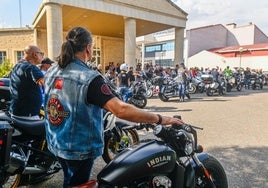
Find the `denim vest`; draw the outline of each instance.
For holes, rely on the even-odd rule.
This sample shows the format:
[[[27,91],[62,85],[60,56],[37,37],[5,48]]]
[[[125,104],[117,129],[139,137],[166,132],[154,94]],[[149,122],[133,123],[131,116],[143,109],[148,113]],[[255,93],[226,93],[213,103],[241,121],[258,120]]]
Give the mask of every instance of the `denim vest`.
[[[45,76],[45,122],[47,135],[48,149],[55,155],[62,158],[70,160],[82,160],[101,155],[103,146],[103,111],[101,107],[86,103],[88,87],[94,78],[100,74],[91,69],[85,64],[75,57],[70,64],[66,68],[62,69],[57,65],[50,68]]]

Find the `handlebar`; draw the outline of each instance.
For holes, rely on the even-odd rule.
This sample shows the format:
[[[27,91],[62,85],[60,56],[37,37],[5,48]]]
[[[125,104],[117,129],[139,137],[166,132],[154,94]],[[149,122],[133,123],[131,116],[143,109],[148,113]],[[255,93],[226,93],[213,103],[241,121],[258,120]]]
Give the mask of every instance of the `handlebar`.
[[[174,146],[177,138],[183,134],[188,135],[192,135],[192,136],[194,140],[194,147],[196,152],[197,150],[198,152],[199,148],[197,144],[197,134],[196,129],[203,130],[203,128],[195,126],[188,124],[178,125],[174,124],[170,126],[166,126],[153,124],[147,123],[141,123],[139,124],[138,124],[134,127],[138,130],[145,129],[148,131],[149,129],[153,129],[153,133],[154,135],[167,143],[169,143]],[[182,118],[179,116],[173,116],[180,119]]]

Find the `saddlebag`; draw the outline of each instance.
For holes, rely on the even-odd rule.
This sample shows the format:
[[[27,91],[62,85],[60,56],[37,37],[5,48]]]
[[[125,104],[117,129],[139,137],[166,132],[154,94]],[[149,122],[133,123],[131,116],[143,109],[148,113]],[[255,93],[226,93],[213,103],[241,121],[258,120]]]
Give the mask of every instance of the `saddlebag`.
[[[13,127],[11,127],[8,123],[4,121],[0,121],[0,168],[6,167],[8,165],[10,157],[10,151],[12,135],[13,131]]]

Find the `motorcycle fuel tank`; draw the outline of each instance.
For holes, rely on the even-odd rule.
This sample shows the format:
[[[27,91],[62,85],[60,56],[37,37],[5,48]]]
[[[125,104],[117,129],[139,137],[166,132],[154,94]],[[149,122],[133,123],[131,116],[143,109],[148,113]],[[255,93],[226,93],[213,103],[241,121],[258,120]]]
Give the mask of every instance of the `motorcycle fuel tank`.
[[[125,185],[137,179],[154,175],[161,174],[168,174],[173,170],[176,163],[176,153],[169,147],[161,141],[151,141],[151,142],[140,144],[142,145],[135,146],[128,148],[123,151],[118,155],[99,173],[97,178],[99,182],[104,182],[108,183],[112,185]]]

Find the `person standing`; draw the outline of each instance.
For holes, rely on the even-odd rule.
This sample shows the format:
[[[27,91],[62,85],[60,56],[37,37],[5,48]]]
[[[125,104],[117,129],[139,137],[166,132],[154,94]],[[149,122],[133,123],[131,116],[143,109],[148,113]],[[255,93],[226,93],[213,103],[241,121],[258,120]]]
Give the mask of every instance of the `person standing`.
[[[117,79],[117,83],[118,91],[121,95],[123,99],[124,102],[127,102],[128,98],[127,94],[129,89],[130,83],[130,78],[127,72],[128,70],[128,65],[125,63],[124,63],[120,65],[120,71],[122,71],[118,74]]]
[[[129,69],[127,73],[128,76],[130,80],[129,79],[130,83],[136,82],[135,81],[135,77],[132,65],[130,68],[129,66]]]
[[[178,69],[177,72],[177,76],[175,78],[178,83],[178,90],[180,101],[183,102],[185,101],[186,87],[186,70],[184,66],[184,64],[180,64]]]
[[[10,88],[11,98],[10,109],[9,109],[11,116],[16,117],[23,119],[37,120],[41,118],[39,116],[42,103],[42,94],[40,88],[44,83],[43,79],[44,75],[43,74],[37,65],[40,64],[43,58],[44,54],[38,47],[33,45],[30,45],[24,48],[24,55],[23,59],[16,64],[11,71],[10,76]]]
[[[164,125],[171,124],[184,124],[181,120],[144,111],[130,104],[125,103],[114,96],[105,82],[103,77],[96,71],[89,68],[85,63],[92,58],[92,35],[86,28],[80,27],[74,27],[67,33],[66,40],[62,45],[61,52],[58,58],[58,65],[51,67],[47,72],[45,76],[45,124],[47,136],[48,148],[60,161],[64,174],[64,188],[78,186],[88,181],[95,158],[102,155],[103,147],[103,108],[109,111],[119,118],[134,122],[142,122],[162,124]]]
[[[244,73],[244,83],[245,89],[249,89],[250,87],[250,82],[251,72],[249,67],[246,67],[246,70],[242,73]]]
[[[49,58],[44,58],[41,62],[41,67],[40,68],[42,73],[45,74],[47,70],[51,67],[54,62]]]

